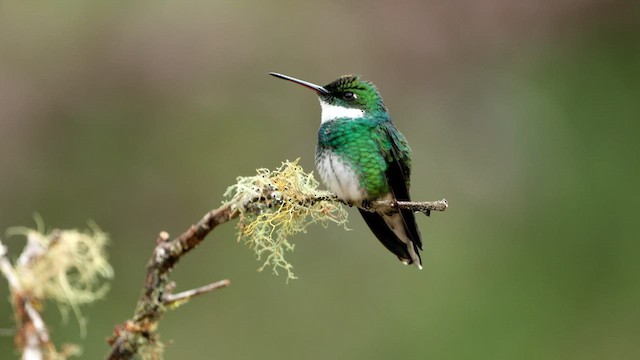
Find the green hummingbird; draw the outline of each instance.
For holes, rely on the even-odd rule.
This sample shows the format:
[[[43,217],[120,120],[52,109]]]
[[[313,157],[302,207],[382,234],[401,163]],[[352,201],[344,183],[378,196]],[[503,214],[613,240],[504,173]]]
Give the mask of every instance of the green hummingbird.
[[[324,184],[341,199],[356,206],[375,200],[389,200],[410,201],[409,190],[410,182],[411,160],[410,149],[404,136],[396,129],[377,89],[373,83],[361,80],[357,75],[345,75],[326,85],[321,86],[285,75],[271,72],[270,75],[299,84],[315,91],[319,98],[322,112],[315,157],[315,163]],[[381,243],[405,264],[415,264],[422,270],[421,258],[419,252],[422,248],[421,236],[416,224],[414,213],[410,210],[402,209],[397,211],[373,212],[359,208],[364,220]]]

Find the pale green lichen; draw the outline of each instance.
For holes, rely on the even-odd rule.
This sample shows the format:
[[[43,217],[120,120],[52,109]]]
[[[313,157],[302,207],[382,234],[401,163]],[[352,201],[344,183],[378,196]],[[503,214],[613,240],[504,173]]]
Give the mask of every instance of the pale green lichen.
[[[258,169],[256,176],[237,178],[237,183],[229,188],[224,195],[239,213],[238,234],[238,241],[243,241],[253,250],[259,260],[265,259],[259,271],[270,268],[278,275],[278,270],[285,270],[288,279],[296,279],[292,271],[293,267],[285,258],[285,252],[294,250],[294,245],[289,241],[290,237],[307,229],[310,224],[319,223],[325,226],[331,222],[345,226],[347,221],[347,212],[334,198],[332,193],[318,189],[318,183],[311,173],[306,173],[298,164],[298,160],[292,162],[286,161],[276,170]]]
[[[15,269],[23,291],[33,299],[42,300],[52,300],[57,303],[65,319],[69,308],[73,311],[79,323],[82,335],[84,335],[86,325],[79,309],[79,305],[90,303],[102,298],[110,288],[105,280],[113,278],[113,270],[107,260],[105,248],[108,241],[108,236],[94,224],[90,224],[90,229],[83,231],[75,230],[55,230],[49,233],[44,233],[43,226],[39,223],[38,230],[23,228],[16,228],[10,229],[9,233],[27,236],[27,244],[24,251],[17,261]]]

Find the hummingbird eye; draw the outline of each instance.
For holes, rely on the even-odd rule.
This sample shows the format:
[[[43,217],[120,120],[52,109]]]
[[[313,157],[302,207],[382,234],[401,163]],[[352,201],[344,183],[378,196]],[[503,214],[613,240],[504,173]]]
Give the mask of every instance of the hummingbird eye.
[[[346,100],[350,101],[356,98],[356,95],[352,92],[344,92],[342,96],[343,99]]]

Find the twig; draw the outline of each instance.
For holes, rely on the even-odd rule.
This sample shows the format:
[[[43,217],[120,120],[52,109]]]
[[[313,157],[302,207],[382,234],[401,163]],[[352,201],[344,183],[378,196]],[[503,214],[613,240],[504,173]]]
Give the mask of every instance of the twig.
[[[27,314],[31,320],[37,333],[38,337],[41,342],[45,344],[49,344],[50,340],[49,335],[44,322],[37,310],[33,306],[29,301],[24,301],[24,307]]]
[[[167,306],[174,306],[188,301],[194,297],[231,285],[229,280],[222,280],[217,282],[193,289],[181,292],[177,294],[166,294],[164,297],[164,304]]]
[[[12,291],[21,291],[21,287],[17,275],[16,275],[12,265],[6,257],[7,249],[0,239],[0,270],[9,283],[9,286]]]
[[[157,244],[147,265],[147,273],[143,290],[132,319],[116,327],[114,334],[109,340],[112,349],[106,358],[110,360],[130,359],[144,347],[157,343],[156,332],[159,321],[169,307],[185,302],[198,295],[204,294],[229,285],[229,280],[223,280],[209,285],[175,294],[170,294],[173,286],[169,278],[169,274],[181,257],[192,250],[201,243],[208,234],[219,225],[226,223],[238,217],[239,212],[232,203],[228,203],[218,208],[210,211],[199,221],[178,237],[171,240],[166,232],[161,232],[158,237]],[[432,210],[443,211],[449,206],[445,200],[430,202],[418,202],[374,201],[368,210],[375,211],[392,211],[398,208],[405,209],[427,213]],[[263,192],[262,196],[249,199],[242,205],[246,209],[250,209],[253,204],[265,202],[271,195]],[[327,201],[341,202],[350,205],[334,196],[308,197],[308,202]]]
[[[446,211],[448,207],[448,203],[446,199],[441,200],[422,202],[417,202],[401,201],[393,200],[377,201],[373,203],[371,210],[378,210],[382,207],[386,207],[394,209],[398,208],[411,210],[415,212],[420,212],[429,215],[431,211]]]

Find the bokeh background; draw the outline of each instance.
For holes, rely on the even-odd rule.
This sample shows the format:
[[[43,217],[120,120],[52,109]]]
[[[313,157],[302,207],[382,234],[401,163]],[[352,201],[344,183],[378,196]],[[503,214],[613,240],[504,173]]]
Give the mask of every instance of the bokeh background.
[[[198,299],[165,317],[160,329],[169,359],[640,359],[640,251],[638,221],[640,170],[640,7],[636,1],[467,1],[169,2],[0,2],[0,230],[17,225],[34,226],[33,212],[41,214],[49,228],[84,227],[89,218],[111,235],[110,259],[117,275],[105,300],[83,309],[89,321],[87,338],[83,340],[73,319],[64,325],[54,304],[49,304],[46,315],[55,343],[82,342],[85,359],[101,359],[108,351],[105,341],[115,325],[132,315],[154,241],[160,230],[176,235],[222,201],[222,194],[238,175],[252,175],[258,167],[276,168],[282,160],[298,158],[311,171],[320,109],[313,93],[266,75],[272,70],[324,84],[345,73],[359,73],[379,86],[396,124],[409,140],[414,152],[413,198],[422,200],[449,199],[451,210],[418,219],[425,243],[423,271],[403,266],[378,243],[352,208],[349,233],[336,226],[316,227],[295,238],[296,251],[289,256],[300,279],[286,284],[284,277],[256,271],[259,264],[245,245],[236,242],[232,223],[215,230],[205,243],[181,262],[173,275],[181,290],[229,277],[232,287]],[[5,280],[0,285],[0,329],[13,327]],[[0,358],[14,358],[11,336],[0,336]],[[23,240],[3,237],[17,254]]]

